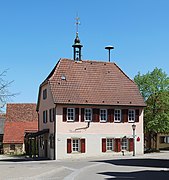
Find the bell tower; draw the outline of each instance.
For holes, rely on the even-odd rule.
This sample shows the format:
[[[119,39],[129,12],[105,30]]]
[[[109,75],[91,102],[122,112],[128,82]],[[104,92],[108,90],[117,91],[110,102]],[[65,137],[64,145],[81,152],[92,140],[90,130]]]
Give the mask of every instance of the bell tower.
[[[78,27],[80,23],[79,20],[78,16],[76,19],[76,37],[74,41],[74,44],[72,45],[73,49],[73,54],[75,62],[76,61],[81,61],[81,55],[82,57],[81,53],[81,49],[83,46],[80,42],[80,40],[78,34]]]

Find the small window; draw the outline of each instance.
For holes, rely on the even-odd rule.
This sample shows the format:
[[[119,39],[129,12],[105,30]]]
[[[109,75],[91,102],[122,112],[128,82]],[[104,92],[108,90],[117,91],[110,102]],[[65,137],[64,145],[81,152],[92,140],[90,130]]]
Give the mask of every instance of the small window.
[[[122,138],[121,143],[121,150],[128,150],[128,139],[126,138]]]
[[[15,144],[10,144],[10,150],[15,151]]]
[[[43,111],[43,123],[47,123],[47,116],[48,118],[47,114],[47,110],[45,111]]]
[[[169,136],[165,136],[164,141],[164,143],[169,144]]]
[[[107,120],[107,109],[100,109],[100,122],[106,122]]]
[[[55,118],[56,114],[55,108],[53,108],[53,121],[55,121],[55,120],[56,116]]]
[[[47,99],[47,89],[44,89],[43,92],[43,98],[44,100]]]
[[[67,121],[74,121],[75,119],[75,109],[73,108],[67,108]]]
[[[55,109],[53,108],[49,110],[49,121],[52,122],[55,120]]]
[[[112,142],[114,142],[112,138],[107,138],[106,141],[106,150],[109,151],[113,151],[114,149],[114,143]]]
[[[80,139],[73,139],[72,142],[72,151],[75,152],[80,152]]]
[[[169,144],[169,136],[160,136],[160,143],[164,143]]]
[[[53,149],[54,147],[54,135],[52,133],[50,136],[50,148]]]
[[[85,108],[85,114],[84,115],[85,121],[92,121],[92,109],[88,108]]]
[[[114,122],[121,122],[121,109],[115,109],[114,112]]]
[[[135,122],[135,110],[131,109],[129,109],[128,112],[128,122]]]
[[[41,148],[43,149],[43,136],[40,136],[39,139],[39,143]]]

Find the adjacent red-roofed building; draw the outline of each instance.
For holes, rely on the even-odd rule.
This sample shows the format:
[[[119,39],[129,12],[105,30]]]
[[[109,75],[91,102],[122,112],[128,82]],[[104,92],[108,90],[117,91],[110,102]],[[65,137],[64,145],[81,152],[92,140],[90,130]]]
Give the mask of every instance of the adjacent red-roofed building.
[[[38,118],[36,110],[36,104],[30,103],[10,103],[12,104],[7,104],[6,113],[6,120],[4,126],[4,132],[3,145],[4,153],[6,154],[11,153],[11,152],[16,154],[25,153],[25,137],[26,133],[34,133],[38,131]]]

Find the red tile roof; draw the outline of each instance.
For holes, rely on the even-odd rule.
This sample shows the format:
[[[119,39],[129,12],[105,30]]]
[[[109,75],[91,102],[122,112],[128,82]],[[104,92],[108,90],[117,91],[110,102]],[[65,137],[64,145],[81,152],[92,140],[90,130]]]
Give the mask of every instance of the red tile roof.
[[[3,143],[22,143],[24,142],[24,138],[25,132],[34,132],[38,131],[38,118],[36,110],[36,104],[28,104],[30,103],[25,104],[21,103],[23,104],[7,104],[6,117],[6,119],[4,127],[4,138]]]
[[[5,122],[4,132],[4,136],[3,143],[24,143],[24,137],[26,132],[37,132],[38,130],[38,123],[36,121],[30,122],[21,122],[17,121],[19,122]]]
[[[81,104],[104,105],[120,105],[141,106],[146,106],[136,84],[114,63],[109,62],[91,61],[84,61],[77,62],[73,60],[67,59],[60,59],[52,71],[47,78],[42,84],[41,87],[45,82],[49,82],[53,97],[55,103],[74,104]]]

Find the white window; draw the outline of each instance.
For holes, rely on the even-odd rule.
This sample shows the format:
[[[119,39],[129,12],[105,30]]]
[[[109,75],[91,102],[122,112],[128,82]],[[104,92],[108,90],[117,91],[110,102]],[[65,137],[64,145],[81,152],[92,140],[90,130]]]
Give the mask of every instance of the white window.
[[[74,121],[75,119],[75,109],[73,108],[67,108],[67,121]]]
[[[135,122],[135,110],[133,109],[129,109],[128,112],[128,122]]]
[[[114,149],[114,143],[112,142],[114,142],[112,138],[107,138],[106,141],[106,150],[109,151],[113,151]]]
[[[75,152],[80,152],[80,139],[73,139],[72,142],[72,151]]]
[[[100,109],[100,122],[106,122],[107,120],[107,109]]]
[[[88,108],[85,108],[85,116],[84,114],[85,118],[85,121],[92,121],[92,109]]]
[[[121,122],[121,109],[115,109],[114,112],[114,122]]]
[[[128,150],[128,142],[127,138],[122,138],[121,143],[121,150]]]

